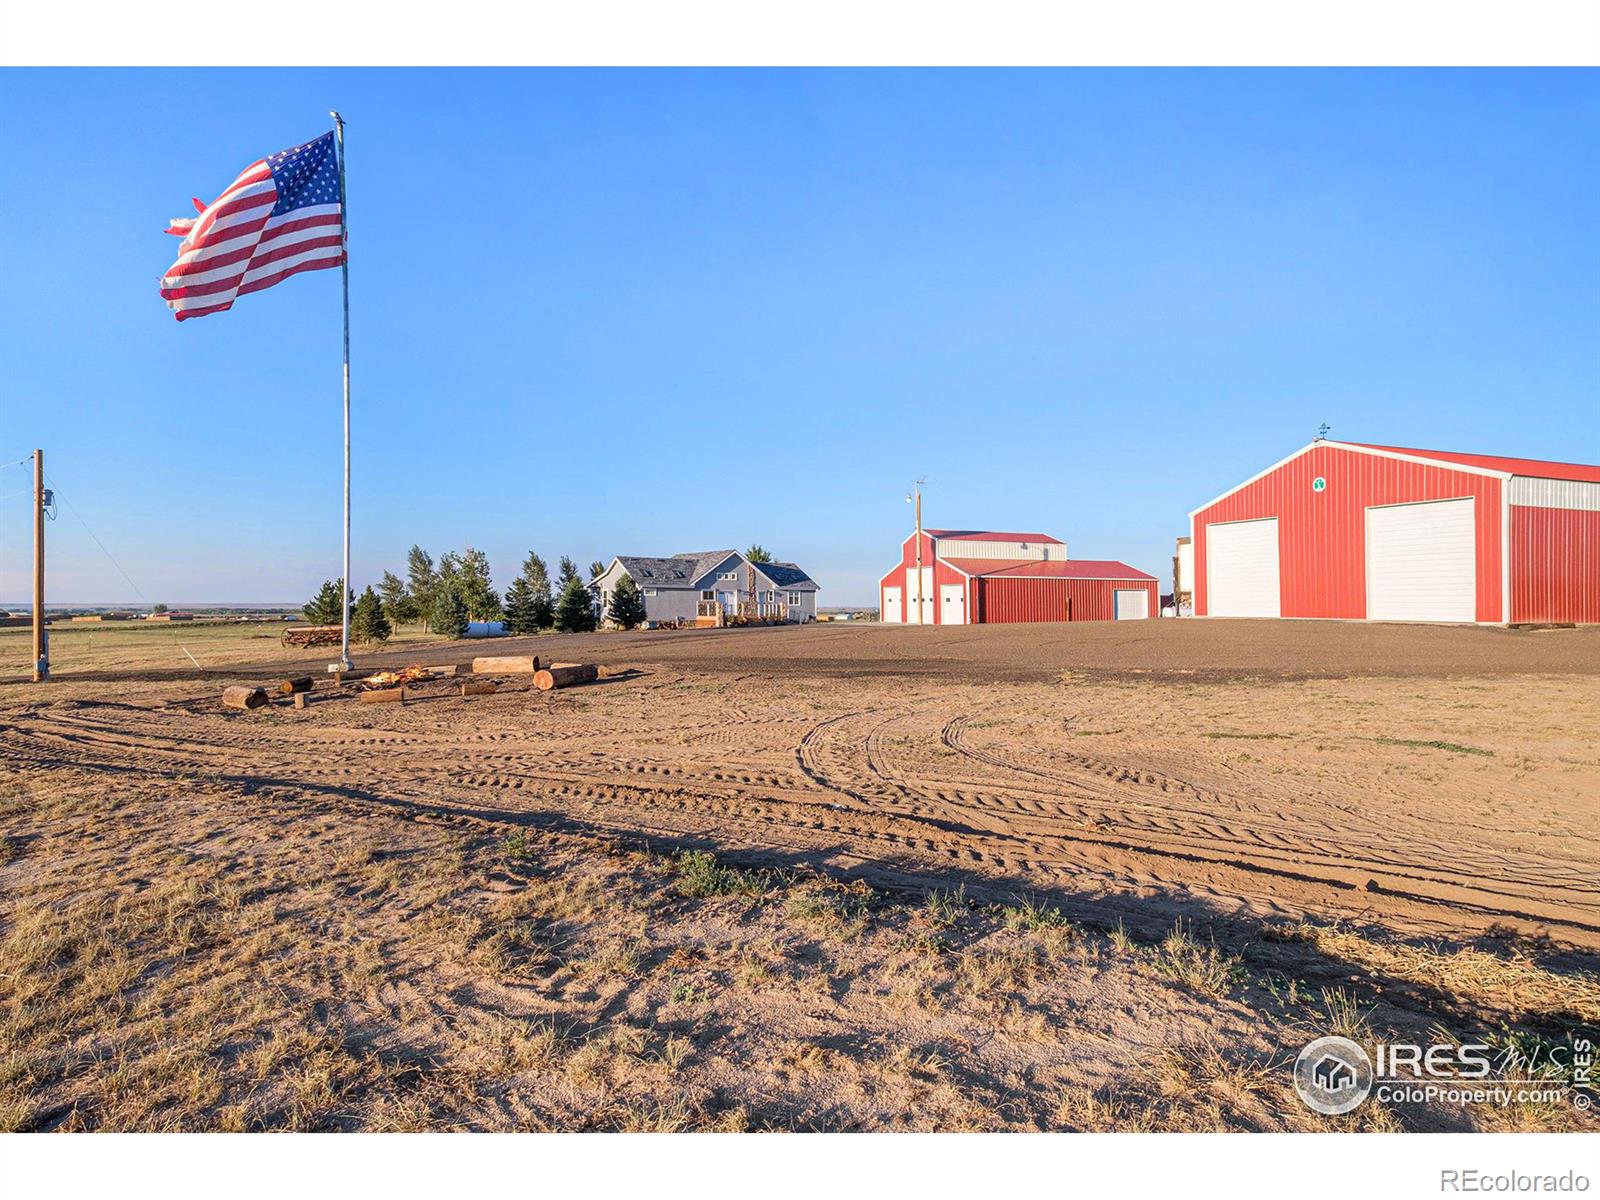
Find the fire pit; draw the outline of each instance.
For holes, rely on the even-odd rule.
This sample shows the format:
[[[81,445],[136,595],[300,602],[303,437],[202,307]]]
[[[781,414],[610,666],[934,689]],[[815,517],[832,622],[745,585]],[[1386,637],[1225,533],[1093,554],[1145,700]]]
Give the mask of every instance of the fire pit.
[[[426,667],[415,665],[407,667],[400,671],[379,671],[365,678],[362,682],[362,687],[367,690],[378,690],[404,686],[418,682],[432,679],[433,675]]]

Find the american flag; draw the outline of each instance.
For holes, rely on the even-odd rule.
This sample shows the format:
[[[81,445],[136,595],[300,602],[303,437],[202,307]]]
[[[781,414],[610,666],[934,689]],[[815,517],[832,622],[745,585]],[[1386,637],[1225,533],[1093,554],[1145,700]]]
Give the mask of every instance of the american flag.
[[[177,260],[161,279],[161,294],[179,321],[228,310],[238,296],[265,289],[296,273],[338,266],[345,260],[341,226],[341,190],[333,132],[306,143],[271,155],[248,166],[220,196],[209,205],[193,200],[199,216],[172,220],[166,232],[183,237]]]

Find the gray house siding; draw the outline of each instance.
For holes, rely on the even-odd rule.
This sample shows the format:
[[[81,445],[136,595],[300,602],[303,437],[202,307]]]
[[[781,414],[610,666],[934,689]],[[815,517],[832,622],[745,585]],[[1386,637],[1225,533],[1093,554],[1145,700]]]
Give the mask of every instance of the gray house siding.
[[[648,622],[694,621],[701,599],[718,601],[728,612],[739,602],[752,598],[750,565],[738,551],[688,552],[665,558],[619,556],[590,584],[604,617],[615,589],[624,575],[631,575],[643,596]],[[791,604],[793,620],[815,620],[817,585],[793,564],[774,564],[777,581],[762,572],[762,565],[755,565],[754,592],[760,600],[775,592],[777,601]]]

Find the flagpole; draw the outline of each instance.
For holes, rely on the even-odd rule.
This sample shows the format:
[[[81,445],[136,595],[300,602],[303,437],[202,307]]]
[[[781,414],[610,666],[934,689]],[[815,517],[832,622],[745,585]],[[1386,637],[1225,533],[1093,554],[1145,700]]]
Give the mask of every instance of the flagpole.
[[[336,151],[339,181],[342,259],[341,268],[343,291],[343,410],[344,432],[343,462],[344,474],[343,499],[343,560],[342,631],[340,665],[346,671],[353,666],[350,654],[350,531],[351,527],[349,321],[347,202],[345,179],[344,122],[337,110],[329,110],[335,122]]]

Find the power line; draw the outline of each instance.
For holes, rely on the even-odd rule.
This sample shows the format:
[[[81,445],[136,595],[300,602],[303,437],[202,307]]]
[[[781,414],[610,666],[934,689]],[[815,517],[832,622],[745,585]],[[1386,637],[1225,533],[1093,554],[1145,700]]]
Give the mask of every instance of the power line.
[[[81,524],[90,537],[148,608],[152,603],[149,598],[123,568],[120,563],[93,531],[87,522],[66,497],[62,496],[59,486],[47,471],[44,476],[52,486],[53,498],[60,500]],[[188,648],[180,640],[179,647],[196,667],[200,669],[200,665]]]
[[[51,476],[47,472],[44,477],[50,481],[55,497],[60,499],[72,513],[92,539],[139,597],[148,604],[149,599],[122,567],[118,561],[100,540],[71,502],[61,495],[59,487]]]

